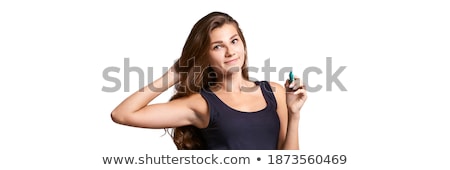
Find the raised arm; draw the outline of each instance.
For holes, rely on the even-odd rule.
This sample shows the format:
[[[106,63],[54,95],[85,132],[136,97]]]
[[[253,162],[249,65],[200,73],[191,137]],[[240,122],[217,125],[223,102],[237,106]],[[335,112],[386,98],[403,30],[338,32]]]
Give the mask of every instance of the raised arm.
[[[299,138],[298,134],[300,115],[300,111],[307,97],[306,90],[304,87],[302,82],[297,78],[295,79],[297,80],[290,84],[287,80],[284,87],[276,83],[271,83],[274,92],[276,97],[278,106],[277,110],[280,120],[280,132],[278,149],[291,150],[299,150]]]
[[[162,128],[177,127],[187,125],[196,125],[201,123],[197,115],[193,105],[193,100],[199,100],[196,102],[202,102],[197,95],[192,95],[188,97],[181,98],[165,103],[152,104],[148,105],[149,103],[166,90],[178,82],[178,75],[172,67],[163,76],[129,96],[114,109],[111,114],[112,120],[117,123],[130,126],[148,128]]]

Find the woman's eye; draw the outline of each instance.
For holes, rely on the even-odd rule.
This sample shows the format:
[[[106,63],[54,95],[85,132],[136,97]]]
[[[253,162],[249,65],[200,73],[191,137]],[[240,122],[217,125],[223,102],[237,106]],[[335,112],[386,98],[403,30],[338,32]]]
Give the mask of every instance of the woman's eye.
[[[222,46],[221,45],[217,45],[212,48],[215,50],[222,48]]]
[[[232,42],[232,44],[236,44],[238,41],[238,39],[233,39]]]

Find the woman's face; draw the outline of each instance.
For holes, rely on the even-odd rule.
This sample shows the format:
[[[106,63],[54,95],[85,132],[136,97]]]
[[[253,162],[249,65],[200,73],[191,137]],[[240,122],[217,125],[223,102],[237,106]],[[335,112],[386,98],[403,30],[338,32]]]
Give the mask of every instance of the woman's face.
[[[224,24],[223,26],[216,28],[210,32],[210,39],[211,41],[209,49],[209,53],[210,65],[216,72],[220,74],[225,75],[233,73],[240,73],[242,67],[245,60],[245,48],[236,28],[233,24]]]

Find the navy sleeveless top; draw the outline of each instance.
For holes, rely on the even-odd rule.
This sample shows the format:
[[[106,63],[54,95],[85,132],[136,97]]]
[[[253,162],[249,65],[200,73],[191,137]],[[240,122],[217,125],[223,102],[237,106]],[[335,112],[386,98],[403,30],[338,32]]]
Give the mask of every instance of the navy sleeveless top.
[[[279,118],[277,112],[276,113],[277,105],[276,100],[270,85],[267,81],[258,81],[254,83],[260,86],[264,98],[267,104],[264,109],[254,112],[244,112],[236,110],[230,107],[217,97],[213,92],[208,89],[202,89],[200,93],[203,98],[207,101],[210,117],[209,123],[206,128],[200,129],[206,144],[206,149],[227,150],[276,150],[277,148],[280,126]]]

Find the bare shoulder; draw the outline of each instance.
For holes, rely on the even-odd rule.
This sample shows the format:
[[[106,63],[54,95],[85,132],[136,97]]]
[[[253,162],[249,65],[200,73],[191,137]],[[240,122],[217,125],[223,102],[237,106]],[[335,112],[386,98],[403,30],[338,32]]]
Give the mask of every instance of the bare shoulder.
[[[284,94],[286,91],[284,86],[276,82],[274,82],[270,81],[269,83],[271,87],[273,92],[276,94]]]
[[[269,82],[272,89],[274,95],[277,102],[278,103],[280,104],[285,103],[286,94],[286,90],[285,87],[280,84],[276,82]]]
[[[205,100],[199,93],[197,93],[184,97],[173,100],[183,104],[184,105],[188,107],[194,111],[198,113],[202,113],[202,109],[203,110],[207,108],[207,104]]]
[[[195,93],[197,94],[194,94],[189,97],[189,101],[192,106],[193,104],[194,109],[195,108],[200,106],[201,107],[206,107],[207,105],[206,101],[205,100],[201,95],[200,93]]]

